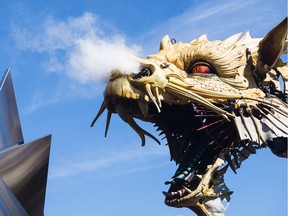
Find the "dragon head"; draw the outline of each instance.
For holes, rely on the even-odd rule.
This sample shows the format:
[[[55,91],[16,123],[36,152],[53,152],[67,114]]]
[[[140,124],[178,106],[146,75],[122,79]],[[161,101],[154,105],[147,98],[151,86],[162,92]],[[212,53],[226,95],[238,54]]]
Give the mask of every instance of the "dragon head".
[[[224,206],[220,204],[223,199],[229,200],[232,192],[226,187],[223,176],[229,166],[235,173],[242,161],[259,148],[268,146],[275,155],[282,157],[287,157],[287,84],[288,72],[287,65],[280,60],[280,55],[286,52],[287,17],[281,23],[274,28],[262,39],[253,38],[247,33],[234,35],[222,41],[208,41],[206,34],[188,43],[179,43],[165,35],[161,41],[159,52],[144,59],[133,57],[140,65],[139,71],[129,74],[125,74],[118,70],[113,70],[104,93],[104,101],[91,126],[107,108],[108,112],[106,134],[112,113],[116,113],[136,131],[145,145],[145,135],[160,143],[154,136],[137,125],[134,118],[153,123],[166,138],[172,159],[179,165],[173,177],[164,183],[171,185],[169,191],[164,193],[166,205],[177,207],[188,207],[199,215],[220,215],[224,213]]]

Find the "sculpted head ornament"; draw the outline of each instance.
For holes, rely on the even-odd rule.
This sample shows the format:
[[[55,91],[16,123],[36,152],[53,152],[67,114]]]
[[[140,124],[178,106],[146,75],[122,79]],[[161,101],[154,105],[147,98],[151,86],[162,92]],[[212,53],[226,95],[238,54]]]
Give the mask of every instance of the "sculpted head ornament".
[[[110,118],[113,113],[117,114],[136,131],[145,146],[145,135],[160,143],[154,136],[137,125],[134,118],[153,123],[166,139],[168,144],[172,160],[178,164],[178,168],[173,176],[165,184],[170,185],[168,192],[164,192],[166,205],[174,207],[187,207],[199,215],[224,215],[225,207],[222,203],[223,200],[229,201],[232,193],[224,183],[224,174],[229,167],[235,172],[240,167],[241,163],[258,149],[264,147],[269,147],[276,156],[287,157],[287,135],[288,131],[287,104],[288,73],[287,64],[281,61],[281,54],[286,53],[287,41],[287,17],[282,22],[270,31],[263,39],[251,37],[249,33],[242,33],[234,35],[222,41],[209,41],[206,34],[188,43],[177,43],[166,35],[161,39],[159,52],[144,59],[133,57],[140,65],[139,71],[132,72],[127,75],[118,70],[113,71],[104,93],[104,99],[99,112],[92,123],[92,126],[104,111],[108,110],[106,130],[107,135]]]

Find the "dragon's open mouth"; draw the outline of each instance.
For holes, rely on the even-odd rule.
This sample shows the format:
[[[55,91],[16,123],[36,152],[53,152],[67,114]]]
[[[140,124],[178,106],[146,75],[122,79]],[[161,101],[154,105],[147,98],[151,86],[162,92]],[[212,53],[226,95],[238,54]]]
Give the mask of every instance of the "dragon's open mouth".
[[[224,119],[216,113],[200,105],[193,103],[185,105],[168,105],[164,103],[160,113],[156,113],[155,124],[158,128],[165,136],[167,140],[171,155],[171,159],[175,160],[179,164],[178,168],[172,178],[165,182],[165,184],[170,184],[170,188],[168,192],[162,192],[165,196],[165,203],[170,206],[179,207],[187,207],[191,208],[195,211],[209,199],[213,199],[219,196],[223,198],[229,199],[230,192],[223,182],[223,175],[228,167],[226,166],[219,170],[218,168],[224,164],[224,153],[229,146],[226,145],[232,145],[237,138],[237,132],[232,123]],[[221,190],[215,189],[215,186],[221,188]]]

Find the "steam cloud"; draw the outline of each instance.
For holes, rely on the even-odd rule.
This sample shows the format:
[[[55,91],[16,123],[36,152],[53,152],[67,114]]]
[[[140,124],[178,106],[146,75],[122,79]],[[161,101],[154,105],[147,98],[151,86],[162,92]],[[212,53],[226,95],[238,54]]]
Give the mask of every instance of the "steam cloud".
[[[136,45],[130,46],[126,45],[124,36],[117,34],[112,30],[103,25],[93,13],[86,13],[81,16],[63,21],[56,20],[51,17],[45,20],[43,24],[32,26],[28,29],[17,25],[13,25],[13,35],[18,47],[23,50],[28,50],[36,52],[48,54],[50,58],[45,66],[47,72],[64,73],[73,80],[82,84],[86,84],[95,81],[100,81],[108,77],[111,71],[115,69],[119,69],[123,72],[134,72],[139,69],[139,65],[130,58],[131,54],[135,55],[139,55],[141,48]]]

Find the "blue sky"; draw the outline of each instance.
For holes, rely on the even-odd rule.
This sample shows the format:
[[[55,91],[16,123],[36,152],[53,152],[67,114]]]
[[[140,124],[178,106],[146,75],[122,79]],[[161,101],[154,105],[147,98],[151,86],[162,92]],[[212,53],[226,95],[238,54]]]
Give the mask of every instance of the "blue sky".
[[[48,134],[52,133],[52,141],[45,209],[45,216],[79,215],[92,216],[132,215],[143,216],[183,216],[194,215],[189,209],[174,209],[164,205],[164,197],[161,192],[169,188],[163,183],[172,176],[176,169],[175,163],[170,161],[168,149],[164,141],[160,147],[152,139],[147,139],[146,146],[141,148],[139,137],[124,123],[117,116],[113,116],[107,138],[104,138],[105,117],[100,118],[93,128],[89,127],[102,101],[102,94],[107,73],[112,67],[121,65],[125,60],[121,57],[131,52],[143,57],[156,52],[162,37],[167,34],[178,41],[188,42],[206,33],[210,40],[223,39],[233,34],[249,31],[254,37],[262,37],[287,15],[287,0],[243,0],[227,1],[223,0],[195,1],[153,1],[127,0],[123,1],[85,0],[63,1],[65,0],[11,1],[5,0],[1,2],[0,23],[0,70],[11,69],[14,86],[25,143]],[[227,216],[257,215],[266,216],[287,214],[287,163],[285,159],[277,158],[267,149],[263,149],[243,163],[237,175],[229,170],[225,177],[226,184],[234,193],[227,212]],[[150,124],[140,124],[153,134],[155,129]]]

